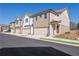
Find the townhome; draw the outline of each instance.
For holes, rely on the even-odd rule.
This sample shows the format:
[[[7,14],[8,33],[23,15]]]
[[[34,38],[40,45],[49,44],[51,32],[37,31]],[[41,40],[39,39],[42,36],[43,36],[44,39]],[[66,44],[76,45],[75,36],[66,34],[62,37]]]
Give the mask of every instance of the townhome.
[[[17,17],[15,23],[15,29],[17,34],[22,34],[23,30],[23,24],[22,17]]]
[[[25,14],[22,20],[23,20],[23,34],[28,35],[32,35],[33,33],[33,25],[32,27],[33,23],[33,18],[31,16],[33,15],[29,14]]]
[[[5,32],[9,30],[10,29],[9,25],[1,24],[0,25],[0,32]]]
[[[12,33],[16,33],[15,24],[15,22],[11,22],[10,25],[11,34]]]
[[[17,17],[15,22],[12,23],[12,28],[14,28],[10,31],[15,32],[19,34],[32,35],[40,35],[44,36],[42,35],[47,36],[53,36],[61,34],[63,34],[70,31],[70,21],[68,13],[68,11],[65,7],[64,9],[57,10],[55,11],[51,9],[50,9],[37,13],[33,15],[29,14],[26,14],[22,17]]]
[[[2,29],[2,25],[0,23],[0,32],[4,31]]]
[[[68,13],[68,11],[65,7],[64,9],[62,9],[55,11],[51,9],[46,10],[33,15],[32,14],[33,21],[33,25],[34,29],[33,27],[33,33],[34,35],[38,35],[51,36],[62,34],[66,32],[69,32],[70,30],[70,21]]]

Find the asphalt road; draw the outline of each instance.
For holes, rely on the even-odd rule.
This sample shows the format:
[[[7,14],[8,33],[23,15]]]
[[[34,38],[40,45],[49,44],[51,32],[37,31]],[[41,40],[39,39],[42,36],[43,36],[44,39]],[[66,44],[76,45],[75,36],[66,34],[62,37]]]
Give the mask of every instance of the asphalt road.
[[[4,34],[0,33],[0,55],[1,55],[5,56],[3,55],[7,56],[11,55],[12,56],[16,55],[14,56],[18,55],[22,55],[20,56],[25,55],[23,56],[27,55],[31,56],[29,55],[33,56],[31,55],[38,56],[36,55],[41,56],[64,56],[73,55],[78,56],[79,54],[79,47],[70,46],[56,43],[47,42],[33,39],[29,38],[18,37],[16,36]]]

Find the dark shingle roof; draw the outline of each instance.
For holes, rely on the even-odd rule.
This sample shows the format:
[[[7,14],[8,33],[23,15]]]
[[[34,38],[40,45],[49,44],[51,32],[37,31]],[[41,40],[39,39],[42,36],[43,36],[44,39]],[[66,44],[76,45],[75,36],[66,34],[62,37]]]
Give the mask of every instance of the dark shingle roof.
[[[55,11],[51,9],[46,10],[35,14],[33,15],[32,16],[32,17],[43,14],[49,12],[54,13],[52,14],[58,15],[62,13],[66,8],[63,9]]]

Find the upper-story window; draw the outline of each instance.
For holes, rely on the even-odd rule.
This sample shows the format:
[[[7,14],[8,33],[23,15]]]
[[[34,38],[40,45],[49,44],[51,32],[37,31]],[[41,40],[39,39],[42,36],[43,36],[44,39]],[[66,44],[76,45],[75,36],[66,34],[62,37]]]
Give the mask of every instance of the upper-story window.
[[[36,22],[37,20],[37,15],[36,17]]]
[[[44,16],[45,19],[47,19],[47,13],[45,13]]]
[[[43,15],[40,15],[40,19],[42,16]]]
[[[18,24],[18,20],[16,20],[16,24]]]
[[[25,23],[29,22],[28,21],[28,17],[26,20],[25,18]]]

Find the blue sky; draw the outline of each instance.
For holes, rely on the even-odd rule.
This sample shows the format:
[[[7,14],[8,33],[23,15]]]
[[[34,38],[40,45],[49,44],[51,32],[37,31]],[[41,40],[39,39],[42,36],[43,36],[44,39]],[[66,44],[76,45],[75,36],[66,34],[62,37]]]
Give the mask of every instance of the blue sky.
[[[27,3],[29,4],[25,3],[5,3],[7,4],[3,3],[1,4],[0,2],[0,24],[8,24],[13,21],[16,20],[17,15],[18,16],[22,16],[27,13],[31,13],[34,14],[43,10],[47,9],[51,9],[56,10],[64,8],[68,8],[68,10],[71,21],[76,22],[76,23],[79,22],[79,4],[75,3],[68,3],[70,4],[65,3],[67,4],[63,3],[64,4],[60,3],[61,4],[57,3],[58,4],[54,3],[49,4],[51,3]]]

